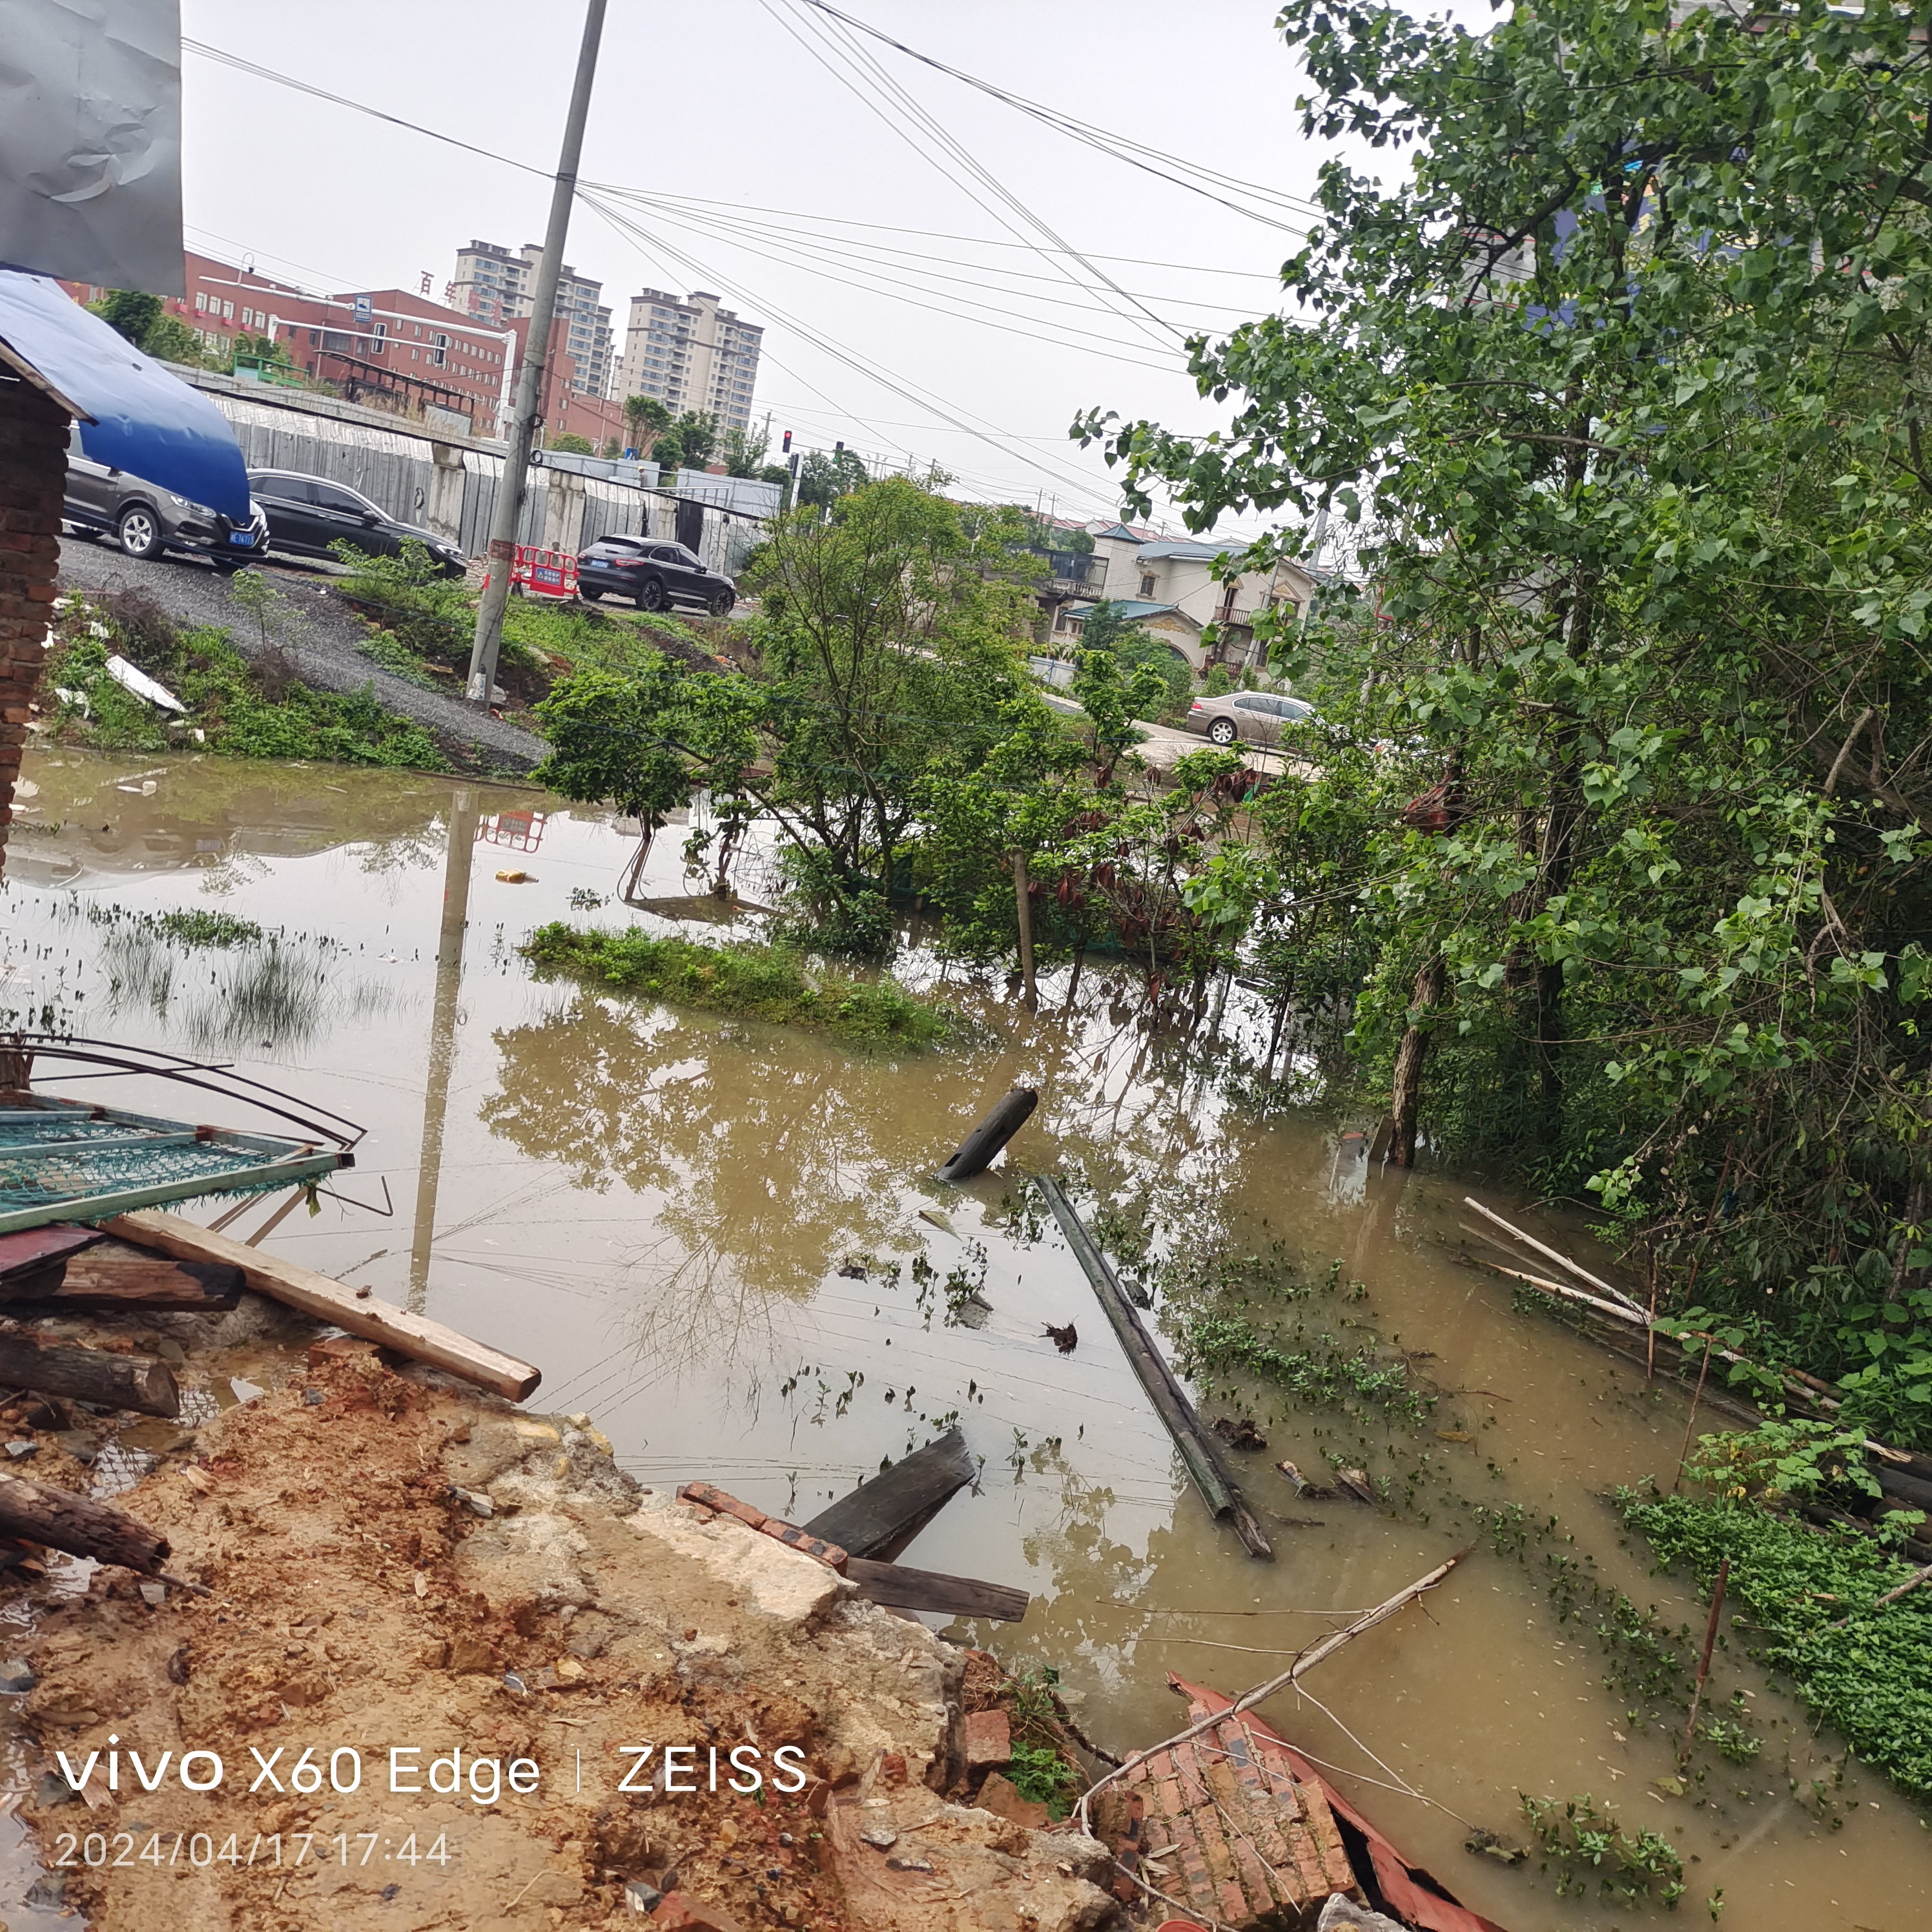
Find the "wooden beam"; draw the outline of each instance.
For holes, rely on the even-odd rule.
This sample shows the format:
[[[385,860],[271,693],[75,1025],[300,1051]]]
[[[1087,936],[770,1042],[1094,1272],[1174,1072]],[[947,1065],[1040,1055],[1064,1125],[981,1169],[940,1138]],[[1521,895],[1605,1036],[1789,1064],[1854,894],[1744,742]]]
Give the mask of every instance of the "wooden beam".
[[[126,1409],[172,1419],[180,1413],[178,1390],[168,1366],[157,1359],[56,1344],[44,1344],[18,1334],[0,1334],[0,1385],[61,1396],[111,1409]]]
[[[812,1534],[845,1549],[850,1554],[889,1562],[902,1552],[957,1491],[976,1480],[979,1466],[965,1445],[962,1432],[957,1426],[864,1483],[803,1526]]]
[[[353,1288],[338,1281],[171,1214],[146,1210],[118,1216],[106,1224],[107,1232],[121,1239],[188,1261],[220,1262],[239,1268],[248,1287],[308,1314],[515,1400],[524,1400],[539,1384],[542,1373],[535,1366],[393,1304],[358,1297]]]
[[[178,1262],[116,1240],[104,1240],[41,1276],[0,1280],[0,1310],[22,1316],[88,1312],[139,1314],[150,1312],[225,1312],[237,1306],[245,1283],[240,1269],[222,1264]]]
[[[118,1510],[80,1494],[9,1475],[0,1475],[0,1533],[151,1575],[158,1572],[170,1552],[166,1538]]]
[[[844,1573],[867,1600],[886,1607],[932,1612],[957,1616],[1016,1622],[1024,1618],[1030,1599],[1027,1592],[1006,1586],[851,1556]]]

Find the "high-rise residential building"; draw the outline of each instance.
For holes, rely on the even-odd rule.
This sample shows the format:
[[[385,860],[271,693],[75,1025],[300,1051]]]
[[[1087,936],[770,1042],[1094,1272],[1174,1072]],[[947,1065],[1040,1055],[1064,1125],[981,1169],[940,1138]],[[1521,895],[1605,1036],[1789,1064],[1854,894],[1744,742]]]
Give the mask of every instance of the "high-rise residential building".
[[[643,394],[661,400],[674,415],[692,412],[712,413],[721,428],[748,428],[762,344],[763,326],[744,322],[712,294],[696,291],[684,301],[664,291],[646,289],[632,298],[624,352],[617,371],[617,397]]]
[[[517,254],[497,244],[474,240],[458,254],[452,297],[454,305],[479,320],[497,325],[530,315],[542,248],[527,243]],[[556,313],[567,321],[566,344],[577,366],[574,388],[582,394],[601,398],[609,394],[614,346],[612,310],[601,304],[602,283],[580,276],[566,265],[560,271]]]

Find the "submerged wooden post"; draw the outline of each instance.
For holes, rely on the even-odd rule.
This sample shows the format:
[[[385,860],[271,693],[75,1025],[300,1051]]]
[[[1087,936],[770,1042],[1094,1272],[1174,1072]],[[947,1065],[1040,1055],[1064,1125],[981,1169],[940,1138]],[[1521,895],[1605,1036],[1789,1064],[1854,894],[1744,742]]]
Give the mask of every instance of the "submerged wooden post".
[[[1229,1521],[1252,1556],[1272,1562],[1274,1552],[1258,1522],[1243,1501],[1234,1480],[1222,1461],[1184,1390],[1150,1338],[1107,1261],[1054,1179],[1042,1175],[1039,1185],[1090,1283],[1141,1384],[1177,1446],[1192,1478],[1216,1517]]]
[[[1037,1010],[1034,940],[1030,901],[1030,883],[1028,860],[1024,850],[1016,849],[1012,858],[1019,955],[1023,982],[1023,1003],[1030,1013]]]
[[[1033,1113],[1039,1102],[1037,1090],[1018,1086],[1010,1091],[985,1118],[938,1172],[937,1178],[950,1182],[961,1181],[982,1172]]]

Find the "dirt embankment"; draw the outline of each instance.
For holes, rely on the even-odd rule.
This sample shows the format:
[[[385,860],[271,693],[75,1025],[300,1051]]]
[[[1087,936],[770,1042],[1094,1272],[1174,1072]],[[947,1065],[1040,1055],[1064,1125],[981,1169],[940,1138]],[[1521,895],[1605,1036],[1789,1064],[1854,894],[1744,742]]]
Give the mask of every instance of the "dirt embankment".
[[[352,1932],[361,1927],[496,1932],[652,1924],[943,1932],[1070,1932],[1109,1922],[1098,1846],[945,1801],[963,1762],[962,1652],[861,1599],[829,1570],[728,1520],[712,1520],[626,1477],[588,1422],[532,1419],[416,1369],[393,1373],[364,1345],[335,1343],[284,1384],[204,1426],[189,1460],[168,1462],[116,1502],[170,1539],[172,1573],[207,1586],[206,1598],[99,1570],[86,1592],[46,1612],[26,1654],[38,1677],[22,1716],[45,1762],[24,1808],[64,1898],[104,1932]]]

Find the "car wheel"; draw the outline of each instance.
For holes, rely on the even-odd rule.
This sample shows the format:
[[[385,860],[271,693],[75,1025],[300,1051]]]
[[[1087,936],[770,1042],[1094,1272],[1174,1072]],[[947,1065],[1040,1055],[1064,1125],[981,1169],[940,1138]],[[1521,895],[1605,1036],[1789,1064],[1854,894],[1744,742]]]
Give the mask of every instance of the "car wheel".
[[[1210,724],[1208,735],[1214,744],[1226,748],[1234,742],[1237,734],[1236,727],[1232,721],[1224,718],[1216,719]]]
[[[121,548],[128,556],[140,560],[150,560],[162,555],[165,545],[158,514],[147,505],[136,503],[123,510],[117,524],[117,536]]]
[[[602,587],[586,585],[579,580],[579,595],[586,601],[595,602],[601,600],[606,593]]]
[[[735,603],[735,596],[733,592],[722,591],[714,596],[710,604],[710,614],[714,618],[722,619],[728,616]]]
[[[637,598],[638,608],[648,612],[662,612],[668,608],[670,600],[665,586],[661,580],[654,578],[646,581],[641,587]]]

